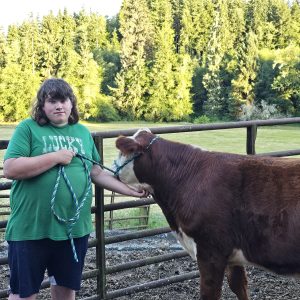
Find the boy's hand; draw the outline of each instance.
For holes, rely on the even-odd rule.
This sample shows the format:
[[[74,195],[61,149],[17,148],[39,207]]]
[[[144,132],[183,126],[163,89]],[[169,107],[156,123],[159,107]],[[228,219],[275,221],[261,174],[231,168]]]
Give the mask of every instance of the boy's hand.
[[[56,157],[57,163],[62,165],[66,165],[70,164],[70,163],[75,155],[74,151],[63,149],[60,150],[55,152],[52,153],[54,153]]]

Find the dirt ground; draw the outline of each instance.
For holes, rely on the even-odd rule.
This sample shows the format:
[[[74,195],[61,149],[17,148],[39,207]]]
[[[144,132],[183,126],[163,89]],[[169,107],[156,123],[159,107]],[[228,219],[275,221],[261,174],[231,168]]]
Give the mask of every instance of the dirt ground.
[[[125,271],[107,276],[107,291],[113,291],[122,288],[172,276],[183,274],[187,272],[197,270],[197,264],[189,257],[182,258],[139,268],[133,270]],[[250,299],[265,300],[265,299],[280,300],[300,300],[300,280],[292,278],[278,276],[255,267],[247,267],[249,282]],[[154,238],[150,238],[117,244],[108,245],[106,251],[106,258],[107,266],[111,266],[122,263],[177,251],[182,250],[179,244],[166,235]],[[199,278],[169,285],[160,288],[152,289],[142,292],[117,298],[121,300],[159,300],[180,300],[199,299]],[[76,299],[82,299],[96,295],[96,284],[94,279],[83,280],[82,289],[77,294]],[[8,270],[7,266],[0,266],[0,289],[5,289],[8,285]],[[95,256],[94,249],[89,249],[85,266],[85,271],[95,269]],[[228,300],[236,300],[235,296],[230,290],[225,279],[224,279],[222,298]],[[41,291],[38,299],[50,299],[49,293],[49,289]],[[0,257],[4,256],[6,252],[3,245],[0,249]]]

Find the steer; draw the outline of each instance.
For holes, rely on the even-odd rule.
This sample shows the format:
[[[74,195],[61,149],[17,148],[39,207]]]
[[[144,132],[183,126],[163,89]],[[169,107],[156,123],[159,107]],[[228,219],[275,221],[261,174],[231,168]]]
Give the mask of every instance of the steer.
[[[239,300],[248,300],[247,276],[243,265],[249,264],[256,265],[283,275],[296,275],[300,273],[300,160],[283,158],[261,157],[206,151],[194,146],[167,140],[152,134],[148,128],[139,131],[132,137],[119,137],[116,142],[116,147],[121,151],[115,164],[120,180],[129,185],[148,190],[162,210],[171,228],[184,248],[197,261],[200,273],[200,300],[220,300],[223,280],[226,271],[230,287]]]

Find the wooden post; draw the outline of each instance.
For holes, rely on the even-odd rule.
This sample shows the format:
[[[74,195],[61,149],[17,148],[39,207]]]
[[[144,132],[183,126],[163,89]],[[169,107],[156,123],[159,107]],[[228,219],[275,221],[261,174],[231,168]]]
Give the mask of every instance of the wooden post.
[[[149,217],[150,209],[150,205],[148,205],[140,207],[140,213],[139,224],[141,228],[147,228],[148,226]]]
[[[255,148],[255,144],[257,133],[257,125],[252,125],[247,127],[247,141],[246,150],[248,155],[255,155],[256,153]]]

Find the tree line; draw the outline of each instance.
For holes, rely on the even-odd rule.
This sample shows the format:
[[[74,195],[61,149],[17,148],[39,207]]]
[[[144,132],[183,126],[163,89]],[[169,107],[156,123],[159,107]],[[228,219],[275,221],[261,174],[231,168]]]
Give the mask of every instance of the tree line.
[[[19,25],[9,25],[7,32],[0,30],[0,122],[19,121],[27,116],[38,87],[43,80],[50,77],[62,77],[71,84],[77,97],[82,119],[102,121],[127,120],[171,121],[185,121],[204,122],[216,120],[233,120],[300,115],[300,1],[270,0],[123,0],[119,15],[110,18],[82,10],[71,15],[66,9],[55,15],[51,12],[40,19],[32,16]]]

